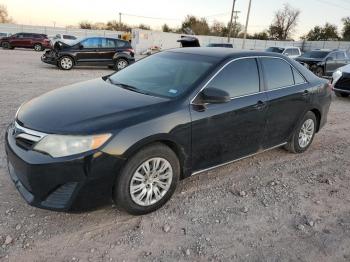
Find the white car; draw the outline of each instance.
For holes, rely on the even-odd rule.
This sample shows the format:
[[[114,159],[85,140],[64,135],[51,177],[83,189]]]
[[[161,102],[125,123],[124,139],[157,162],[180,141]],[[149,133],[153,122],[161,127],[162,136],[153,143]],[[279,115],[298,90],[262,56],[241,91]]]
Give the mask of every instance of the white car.
[[[76,42],[77,38],[77,37],[71,35],[63,34],[58,34],[52,37],[50,37],[51,39],[52,45],[56,44],[55,43],[55,42],[60,41],[69,45],[70,44]]]
[[[348,97],[350,94],[350,64],[344,66],[339,68],[333,73],[332,78],[332,86],[336,96],[341,97]]]
[[[271,52],[278,53],[288,56],[290,58],[294,59],[298,57],[302,54],[300,48],[296,47],[270,47],[266,49],[267,52]]]

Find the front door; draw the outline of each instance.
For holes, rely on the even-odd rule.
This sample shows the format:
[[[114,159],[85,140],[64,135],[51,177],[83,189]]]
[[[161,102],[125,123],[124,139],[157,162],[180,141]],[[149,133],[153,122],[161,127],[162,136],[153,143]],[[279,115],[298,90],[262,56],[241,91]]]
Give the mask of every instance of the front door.
[[[231,97],[231,102],[219,104],[196,105],[196,98],[191,106],[192,128],[192,167],[194,172],[225,163],[256,152],[260,149],[266,120],[266,94],[260,91],[260,77],[257,62],[255,58],[245,58],[230,63],[225,67],[208,83],[207,87],[212,87],[220,89],[229,93]]]
[[[100,54],[99,52],[101,48],[101,38],[97,37],[92,37],[94,38],[88,38],[84,40],[80,43],[79,49],[77,52],[76,59],[77,57],[77,63],[80,65],[93,65],[98,64],[100,58]]]

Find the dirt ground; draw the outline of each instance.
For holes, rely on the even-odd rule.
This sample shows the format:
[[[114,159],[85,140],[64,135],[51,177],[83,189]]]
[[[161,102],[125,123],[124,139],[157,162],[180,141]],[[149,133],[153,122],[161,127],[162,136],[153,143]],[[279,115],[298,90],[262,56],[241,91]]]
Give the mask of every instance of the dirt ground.
[[[316,137],[310,149],[302,155],[291,154],[282,149],[273,150],[181,181],[172,200],[157,212],[141,217],[134,217],[118,211],[112,204],[91,212],[79,213],[61,213],[37,209],[26,204],[13,185],[8,175],[3,141],[6,126],[11,122],[19,105],[23,102],[55,88],[109,74],[111,70],[102,68],[98,69],[79,68],[68,72],[61,71],[52,66],[41,63],[40,53],[24,50],[0,50],[0,219],[0,261],[276,261],[350,261],[350,99],[333,98],[328,123]]]

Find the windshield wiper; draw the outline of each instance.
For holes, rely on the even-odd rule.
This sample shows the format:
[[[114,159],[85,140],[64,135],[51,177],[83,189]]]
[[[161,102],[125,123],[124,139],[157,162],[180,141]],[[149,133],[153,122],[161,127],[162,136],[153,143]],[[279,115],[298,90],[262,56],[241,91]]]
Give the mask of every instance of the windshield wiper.
[[[118,82],[117,82],[113,80],[109,77],[108,79],[111,84],[116,85],[128,90],[143,94],[148,95],[152,95],[152,94],[148,92],[135,87],[130,85]]]

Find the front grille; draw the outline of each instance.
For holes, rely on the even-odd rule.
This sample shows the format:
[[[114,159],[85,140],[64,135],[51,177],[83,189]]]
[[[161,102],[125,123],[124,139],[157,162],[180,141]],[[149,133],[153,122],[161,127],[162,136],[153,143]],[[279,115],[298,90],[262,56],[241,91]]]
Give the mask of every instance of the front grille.
[[[13,135],[16,142],[16,145],[20,147],[25,150],[32,150],[36,143],[40,141],[47,134],[40,132],[36,131],[25,128],[17,123],[16,121],[13,126],[13,128],[12,135]]]

